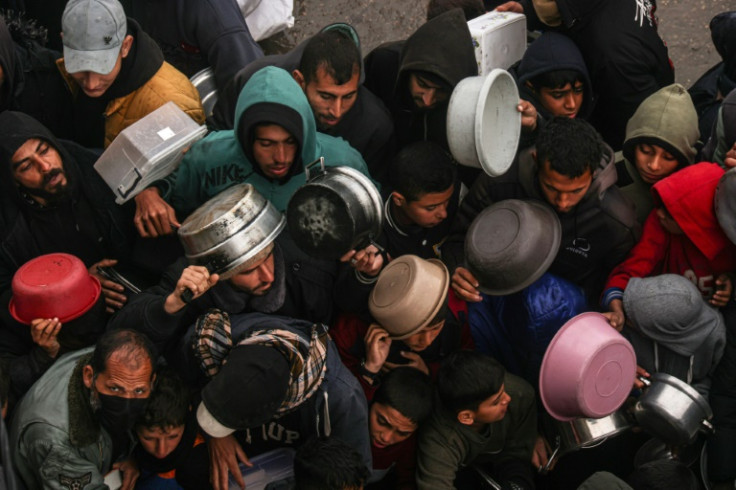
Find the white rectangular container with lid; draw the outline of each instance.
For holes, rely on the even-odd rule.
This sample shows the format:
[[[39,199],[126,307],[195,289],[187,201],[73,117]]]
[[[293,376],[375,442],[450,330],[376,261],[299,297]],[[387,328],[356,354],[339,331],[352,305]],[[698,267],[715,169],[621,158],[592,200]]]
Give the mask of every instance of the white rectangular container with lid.
[[[116,195],[116,203],[121,204],[129,200],[153,182],[162,179],[174,171],[182,160],[185,151],[191,144],[200,139],[208,132],[206,126],[200,126],[173,102],[169,102],[122,130],[93,166]]]
[[[491,11],[468,22],[478,64],[479,75],[488,75],[493,68],[507,69],[522,58],[527,44],[526,19],[525,15],[516,13]]]

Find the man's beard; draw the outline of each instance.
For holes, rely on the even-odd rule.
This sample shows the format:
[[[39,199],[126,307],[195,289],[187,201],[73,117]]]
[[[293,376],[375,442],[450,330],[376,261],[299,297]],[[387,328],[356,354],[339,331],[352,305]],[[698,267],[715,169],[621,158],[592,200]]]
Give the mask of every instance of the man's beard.
[[[52,191],[47,190],[46,186],[50,183],[52,179],[58,175],[66,175],[62,169],[56,168],[44,175],[41,188],[35,189],[18,184],[20,191],[31,196],[41,198],[49,204],[59,203],[69,196],[69,190],[68,179],[65,184],[58,184],[52,188]]]

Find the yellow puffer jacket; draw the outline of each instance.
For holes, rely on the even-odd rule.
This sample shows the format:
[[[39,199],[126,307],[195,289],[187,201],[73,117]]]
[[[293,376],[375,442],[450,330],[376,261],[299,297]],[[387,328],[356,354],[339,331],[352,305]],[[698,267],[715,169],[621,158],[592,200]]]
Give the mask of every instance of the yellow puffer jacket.
[[[117,98],[110,101],[106,108],[105,136],[104,147],[107,148],[117,135],[124,129],[169,101],[173,102],[199,124],[203,124],[205,120],[205,115],[198,92],[186,76],[165,61],[155,75],[139,88],[123,97]],[[75,97],[81,88],[66,70],[62,58],[56,61],[57,66]]]

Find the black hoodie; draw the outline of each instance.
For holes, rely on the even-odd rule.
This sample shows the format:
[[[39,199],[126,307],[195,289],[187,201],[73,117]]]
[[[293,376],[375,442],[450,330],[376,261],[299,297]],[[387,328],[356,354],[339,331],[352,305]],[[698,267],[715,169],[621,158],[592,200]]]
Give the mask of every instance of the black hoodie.
[[[446,132],[447,101],[430,110],[419,110],[415,105],[409,92],[408,81],[411,72],[419,71],[424,72],[441,81],[452,90],[463,78],[479,75],[471,36],[462,9],[457,8],[436,17],[423,25],[405,41],[385,44],[374,49],[365,59],[366,78],[364,85],[382,100],[394,117],[395,133],[399,149],[412,142],[426,140],[436,142],[449,151]]]
[[[614,150],[620,149],[624,139],[626,123],[642,101],[662,87],[674,84],[674,71],[668,56],[668,49],[658,34],[655,16],[656,0],[556,0],[563,26],[558,29],[570,37],[582,52],[597,98],[597,102],[589,120]],[[531,0],[520,0],[528,19],[529,28],[547,27],[539,24]]]
[[[129,251],[132,238],[132,206],[121,207],[114,204],[114,195],[93,168],[95,154],[71,142],[57,140],[51,132],[37,121],[26,114],[10,111],[0,112],[0,164],[3,175],[0,181],[0,228],[2,239],[0,243],[0,291],[6,290],[9,286],[15,271],[28,260],[43,254],[53,252],[65,252],[77,255],[89,266],[104,258],[124,258]],[[17,149],[32,137],[46,141],[60,153],[68,184],[69,191],[66,197],[51,205],[41,206],[21,193],[15,184],[11,171],[10,160]]]

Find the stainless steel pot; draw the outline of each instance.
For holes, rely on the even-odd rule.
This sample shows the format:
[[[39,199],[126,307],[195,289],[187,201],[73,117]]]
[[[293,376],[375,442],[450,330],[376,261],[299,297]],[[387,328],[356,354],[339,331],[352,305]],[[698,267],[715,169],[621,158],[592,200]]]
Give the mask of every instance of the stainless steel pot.
[[[238,267],[257,255],[271,244],[285,226],[285,217],[250,184],[241,184],[226,189],[195,210],[182,224],[178,231],[186,255],[191,263],[206,266],[213,272],[220,274],[221,279],[227,279]]]
[[[197,90],[199,94],[206,118],[208,119],[212,116],[214,107],[218,99],[218,95],[214,73],[211,67],[207,67],[194,74],[190,79],[190,81]]]
[[[311,256],[319,258],[336,259],[353,249],[360,248],[369,244],[380,234],[383,220],[383,207],[380,194],[370,179],[355,169],[343,166],[333,167],[325,167],[323,157],[305,167],[307,182],[294,193],[287,206],[287,221],[291,235],[298,246]]]
[[[569,453],[579,450],[593,448],[602,444],[608,439],[628,430],[634,426],[634,422],[626,409],[620,409],[605,417],[599,418],[580,418],[569,421],[560,421],[546,415],[543,420],[543,430],[548,441],[552,444],[554,448],[546,466],[539,471],[544,473],[553,465],[555,460]]]
[[[646,378],[640,378],[647,386],[634,407],[634,416],[641,427],[667,444],[676,445],[685,445],[693,442],[700,431],[713,432],[713,427],[709,421],[713,415],[709,404],[696,390],[686,383],[675,377],[665,373],[654,373],[650,380]]]

